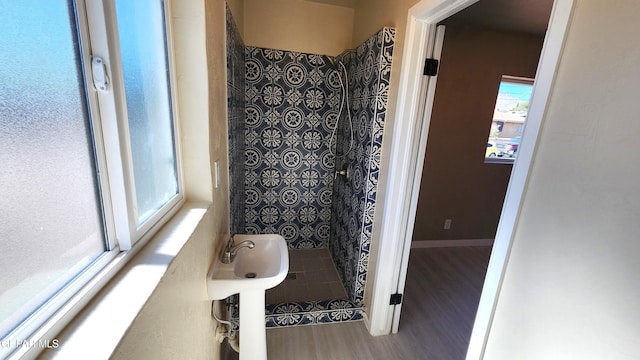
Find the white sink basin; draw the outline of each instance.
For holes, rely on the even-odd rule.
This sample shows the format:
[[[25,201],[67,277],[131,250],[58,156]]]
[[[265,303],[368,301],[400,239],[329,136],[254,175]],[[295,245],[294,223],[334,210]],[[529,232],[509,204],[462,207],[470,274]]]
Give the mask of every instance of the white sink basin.
[[[234,294],[241,293],[246,290],[264,290],[272,288],[282,282],[288,273],[289,263],[288,251],[286,241],[282,236],[275,234],[268,234],[264,235],[235,235],[234,240],[236,244],[246,240],[252,241],[255,245],[254,249],[246,248],[241,248],[233,261],[229,264],[223,264],[217,256],[208,276],[208,292],[211,300],[222,300]]]
[[[240,248],[235,257],[229,264],[222,263],[218,255],[208,275],[207,284],[209,297],[213,300],[222,300],[234,294],[239,294],[240,317],[239,321],[240,343],[239,360],[267,360],[265,316],[265,290],[274,287],[283,281],[288,273],[289,259],[286,241],[282,236],[275,234],[267,234],[265,235],[234,235],[234,243],[239,245],[242,241],[249,240],[256,245],[252,248]]]

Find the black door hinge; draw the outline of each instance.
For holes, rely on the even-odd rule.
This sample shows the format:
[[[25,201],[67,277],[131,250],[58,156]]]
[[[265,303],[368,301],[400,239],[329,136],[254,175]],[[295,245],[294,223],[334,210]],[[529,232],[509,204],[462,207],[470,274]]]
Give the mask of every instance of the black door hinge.
[[[399,293],[394,293],[396,294],[392,294],[390,298],[390,305],[396,305],[401,304],[403,295]]]
[[[423,75],[430,76],[436,76],[437,74],[439,62],[437,59],[426,59],[425,62]]]

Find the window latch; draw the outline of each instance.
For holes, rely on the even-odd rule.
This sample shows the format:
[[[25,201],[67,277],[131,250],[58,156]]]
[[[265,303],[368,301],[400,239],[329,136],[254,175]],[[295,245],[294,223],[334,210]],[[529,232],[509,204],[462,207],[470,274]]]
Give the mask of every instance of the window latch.
[[[100,57],[93,57],[92,62],[92,69],[93,83],[96,90],[105,93],[108,91],[108,85],[109,85],[107,76],[106,69],[104,62]]]

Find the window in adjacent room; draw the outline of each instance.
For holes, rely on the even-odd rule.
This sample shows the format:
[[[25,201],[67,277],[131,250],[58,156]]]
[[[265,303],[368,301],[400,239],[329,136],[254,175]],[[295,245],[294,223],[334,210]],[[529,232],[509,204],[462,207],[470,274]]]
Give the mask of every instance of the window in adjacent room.
[[[485,156],[485,162],[490,163],[513,163],[516,158],[526,119],[534,81],[533,79],[508,76],[503,76],[498,91],[493,117],[490,128]]]

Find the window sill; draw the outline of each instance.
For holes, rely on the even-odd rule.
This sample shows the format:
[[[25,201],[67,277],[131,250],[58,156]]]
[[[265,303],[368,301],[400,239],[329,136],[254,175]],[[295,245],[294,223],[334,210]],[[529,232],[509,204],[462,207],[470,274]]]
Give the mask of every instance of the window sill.
[[[75,316],[63,331],[54,337],[57,341],[57,348],[48,348],[40,355],[39,359],[68,359],[72,358],[107,359],[111,356],[129,328],[169,268],[170,264],[190,238],[208,211],[208,204],[186,203],[172,219],[137,253],[122,252],[108,267],[123,266],[79,313]],[[110,272],[106,268],[99,276],[108,277]],[[38,356],[35,350],[33,354],[29,353],[23,354],[27,358]]]
[[[501,158],[497,157],[495,158],[485,158],[484,163],[487,164],[504,164],[513,165],[515,161],[515,158]]]

